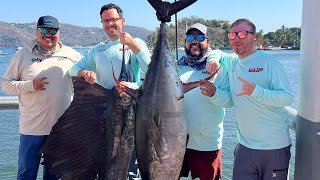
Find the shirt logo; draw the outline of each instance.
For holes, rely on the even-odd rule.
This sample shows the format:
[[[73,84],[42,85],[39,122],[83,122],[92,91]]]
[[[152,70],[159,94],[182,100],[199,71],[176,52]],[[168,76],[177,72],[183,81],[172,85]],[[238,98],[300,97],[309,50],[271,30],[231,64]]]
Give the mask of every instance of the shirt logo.
[[[125,51],[128,51],[129,49],[129,47],[125,47]],[[119,51],[123,51],[123,50],[122,46],[120,49],[119,47]]]
[[[204,70],[200,73],[205,74],[209,74],[211,73],[205,70]]]
[[[257,68],[259,67],[255,68],[251,68],[247,71],[250,72],[258,72],[263,71],[263,68]]]
[[[106,51],[106,49],[98,49],[97,52],[102,52]]]
[[[38,63],[42,62],[42,59],[40,58],[32,58],[31,61],[34,62],[38,62]]]
[[[55,25],[55,24],[54,20],[53,20],[49,18],[45,18],[47,17],[43,18],[43,25],[49,25],[54,27]]]

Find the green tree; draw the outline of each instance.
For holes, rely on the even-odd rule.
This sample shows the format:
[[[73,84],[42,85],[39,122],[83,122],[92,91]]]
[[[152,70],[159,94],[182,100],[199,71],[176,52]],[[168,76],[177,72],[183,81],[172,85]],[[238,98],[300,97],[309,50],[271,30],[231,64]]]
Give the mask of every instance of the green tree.
[[[227,35],[228,32],[230,32],[230,27],[231,25],[229,21],[218,20],[212,19],[206,20],[197,16],[189,16],[191,17],[186,17],[179,19],[177,25],[178,25],[177,30],[177,42],[178,46],[184,46],[185,35],[187,27],[193,24],[198,23],[202,23],[208,27],[208,31],[207,35],[211,46],[215,48],[217,47],[220,48],[229,47],[229,41]],[[296,48],[300,48],[301,28],[296,27],[294,28],[288,28],[283,25],[274,32],[270,32],[265,35],[262,29],[256,33],[260,39],[261,39],[265,47],[272,46],[288,46]],[[175,23],[171,22],[168,26],[168,32],[167,30],[169,41],[175,48],[176,44],[175,40],[176,36]],[[149,41],[153,41],[153,45],[156,40],[155,34],[154,33],[147,37],[147,44],[150,44]]]

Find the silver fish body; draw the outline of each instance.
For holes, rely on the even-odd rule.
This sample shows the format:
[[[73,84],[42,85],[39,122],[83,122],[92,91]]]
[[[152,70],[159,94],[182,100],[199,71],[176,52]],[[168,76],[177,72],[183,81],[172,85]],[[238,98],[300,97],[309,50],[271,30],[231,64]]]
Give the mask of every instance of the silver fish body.
[[[187,131],[187,125],[183,103],[183,96],[182,85],[180,80],[174,63],[172,59],[169,44],[166,35],[166,23],[161,23],[157,42],[147,74],[137,103],[135,135],[135,142],[139,169],[143,180],[153,179],[156,180],[175,180],[179,178],[181,168],[186,147]]]

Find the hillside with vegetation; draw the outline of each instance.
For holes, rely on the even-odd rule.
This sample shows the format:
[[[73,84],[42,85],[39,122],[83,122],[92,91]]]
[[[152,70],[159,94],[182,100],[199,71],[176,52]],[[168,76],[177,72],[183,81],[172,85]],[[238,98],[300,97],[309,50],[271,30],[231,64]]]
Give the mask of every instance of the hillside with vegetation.
[[[208,20],[195,16],[184,18],[179,19],[177,23],[177,31],[173,20],[168,26],[168,38],[170,43],[174,48],[176,45],[184,47],[184,42],[186,27],[196,23],[202,23],[208,27],[208,31],[207,35],[210,42],[211,47],[214,49],[229,49],[229,44],[227,34],[230,30],[231,22],[222,20],[216,20],[214,19]],[[270,32],[265,35],[263,30],[257,30],[258,37],[262,40],[263,44],[266,48],[277,47],[281,47],[289,49],[300,49],[300,45],[301,29],[297,27],[289,28],[283,25],[279,29],[274,32]],[[156,37],[157,34],[156,31],[147,36],[147,44],[155,45]],[[177,42],[176,39],[176,32],[177,34]]]
[[[179,46],[184,47],[184,39],[187,26],[191,25],[198,22],[208,26],[208,31],[207,35],[211,46],[214,49],[230,49],[227,34],[230,30],[231,23],[229,21],[212,19],[208,20],[195,16],[178,19],[177,28],[173,17],[171,23],[168,23],[167,33],[170,44],[174,47]],[[74,25],[60,23],[61,33],[60,40],[66,45],[74,47],[87,47],[96,45],[108,39],[106,34],[101,27],[82,27]],[[35,38],[36,23],[8,23],[0,21],[0,47],[22,46],[27,42]],[[260,39],[262,39],[263,43],[266,48],[280,47],[290,49],[300,49],[300,45],[301,29],[298,27],[288,28],[283,25],[276,31],[265,34],[263,30],[257,30],[257,33]],[[151,48],[154,47],[158,28],[153,31],[141,27],[125,25],[124,29],[134,37],[138,37],[146,41],[147,45]],[[177,33],[177,39],[175,38]]]
[[[59,41],[63,42],[63,44],[74,47],[85,47],[94,46],[98,44],[107,40],[108,38],[106,34],[101,27],[83,27],[67,24],[60,23],[60,27],[61,33]],[[22,46],[26,43],[34,39],[35,37],[36,23],[8,23],[0,21],[0,47],[7,47]],[[132,37],[138,37],[144,40],[146,40],[147,35],[151,33],[152,31],[145,29],[145,28],[127,25],[125,25],[124,28],[126,32],[130,33]]]

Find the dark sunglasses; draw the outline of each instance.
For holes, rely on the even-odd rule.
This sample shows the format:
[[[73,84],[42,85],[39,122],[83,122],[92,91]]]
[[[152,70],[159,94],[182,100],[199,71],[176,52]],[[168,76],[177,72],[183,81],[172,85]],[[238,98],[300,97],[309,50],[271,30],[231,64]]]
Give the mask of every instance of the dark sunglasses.
[[[234,40],[236,37],[237,36],[241,39],[245,39],[247,37],[248,33],[255,34],[253,32],[247,31],[240,31],[238,32],[230,32],[228,33],[228,37],[230,40]]]
[[[41,34],[45,35],[46,34],[49,32],[51,35],[56,35],[58,30],[59,29],[47,28],[38,28]]]
[[[205,35],[201,35],[187,34],[186,36],[186,40],[189,42],[193,42],[195,38],[198,42],[204,42],[206,38]]]

